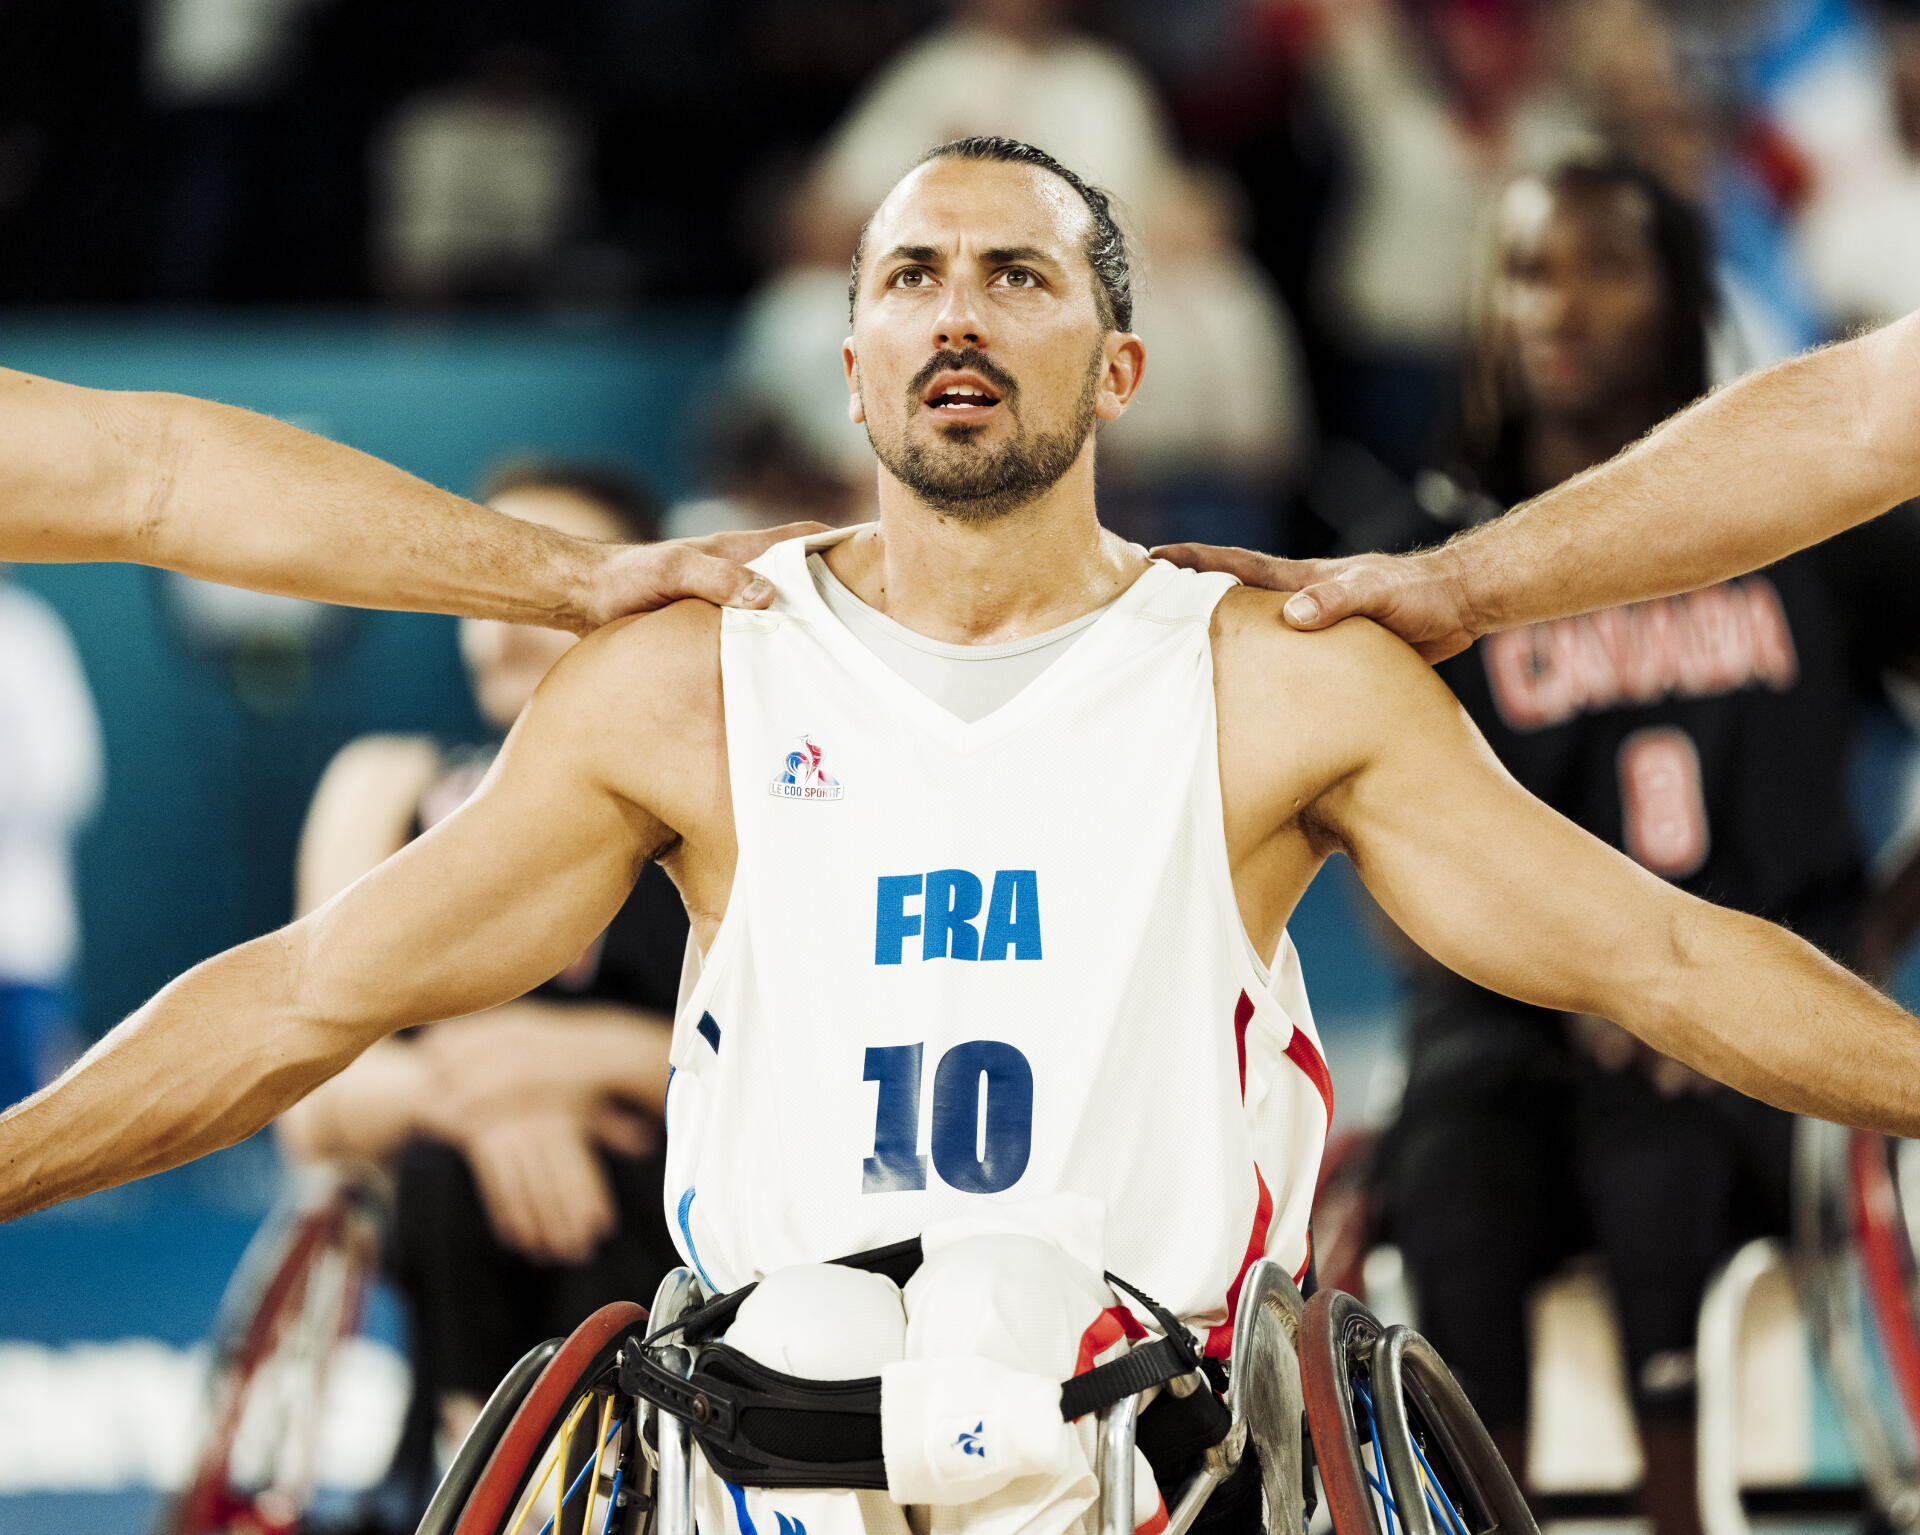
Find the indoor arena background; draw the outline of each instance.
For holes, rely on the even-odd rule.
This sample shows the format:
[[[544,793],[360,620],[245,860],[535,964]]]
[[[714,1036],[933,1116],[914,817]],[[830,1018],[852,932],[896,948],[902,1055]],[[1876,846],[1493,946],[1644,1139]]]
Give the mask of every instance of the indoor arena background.
[[[399,0],[0,0],[0,364],[85,385],[201,394],[283,417],[466,493],[514,454],[611,463],[642,475],[666,503],[668,532],[801,516],[858,519],[872,490],[868,449],[845,420],[838,359],[850,238],[866,205],[920,149],[963,131],[1030,137],[1115,190],[1140,250],[1140,329],[1153,357],[1140,406],[1101,439],[1104,510],[1143,542],[1193,538],[1303,554],[1372,547],[1395,534],[1378,509],[1416,493],[1450,421],[1488,199],[1515,173],[1607,141],[1703,209],[1715,240],[1717,380],[1920,304],[1920,8],[1877,0],[1030,0]],[[6,579],[51,605],[76,647],[99,720],[104,788],[71,825],[81,937],[69,1048],[85,1043],[194,961],[290,918],[295,848],[316,781],[342,744],[372,730],[478,737],[452,620],[224,598],[149,569],[16,566]],[[0,1228],[0,1533],[142,1530],[190,1458],[206,1338],[223,1285],[283,1181],[266,1135],[196,1166]],[[1340,1128],[1379,1124],[1394,1106],[1402,987],[1365,896],[1338,860],[1292,923],[1333,1069]],[[1901,856],[1910,737],[1893,703],[1863,719],[1853,780],[1860,835],[1890,861]],[[401,1321],[381,1314],[354,1369],[367,1438],[330,1451],[349,1479],[375,1477],[404,1391]],[[1815,1402],[1817,1463],[1844,1481],[1848,1454],[1829,1407]],[[0,823],[14,811],[0,726]]]

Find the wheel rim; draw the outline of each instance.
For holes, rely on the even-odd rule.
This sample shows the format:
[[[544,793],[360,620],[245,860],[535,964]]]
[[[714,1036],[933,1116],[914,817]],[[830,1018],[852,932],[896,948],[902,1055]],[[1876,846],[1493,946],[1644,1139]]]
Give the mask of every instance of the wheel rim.
[[[1372,1406],[1380,1433],[1379,1453],[1387,1487],[1409,1535],[1474,1535],[1497,1530],[1506,1535],[1539,1535],[1520,1489],[1458,1383],[1432,1346],[1414,1330],[1398,1325],[1387,1329],[1374,1343],[1370,1367]]]
[[[646,1309],[624,1301],[603,1307],[581,1324],[547,1363],[492,1450],[455,1527],[455,1535],[502,1535],[523,1527],[532,1535],[541,1529],[540,1519],[529,1519],[529,1492],[545,1493],[567,1511],[556,1517],[548,1535],[570,1535],[580,1517],[579,1508],[590,1508],[603,1491],[597,1462],[584,1486],[585,1503],[576,1500],[583,1476],[572,1468],[582,1418],[596,1414],[592,1451],[602,1462],[611,1446],[619,1469],[640,1464],[634,1404],[611,1388],[618,1354],[627,1337],[644,1332]],[[547,1486],[543,1489],[534,1479],[544,1471]],[[608,1508],[606,1524],[612,1528],[613,1510]]]
[[[466,1436],[422,1517],[415,1535],[450,1535],[488,1462],[511,1421],[546,1366],[563,1345],[564,1339],[551,1339],[530,1350],[497,1385]]]
[[[1307,1421],[1329,1514],[1337,1535],[1385,1535],[1356,1423],[1351,1362],[1357,1352],[1364,1355],[1383,1329],[1366,1306],[1344,1291],[1322,1289],[1309,1300],[1301,1323],[1299,1353]]]
[[[254,1237],[222,1301],[210,1388],[209,1427],[189,1482],[162,1520],[169,1535],[200,1535],[229,1528],[256,1529],[272,1535],[295,1529],[312,1495],[325,1390],[334,1354],[358,1326],[375,1267],[386,1202],[379,1183],[354,1173],[330,1171],[312,1180]],[[250,1460],[255,1465],[236,1471],[236,1460]]]

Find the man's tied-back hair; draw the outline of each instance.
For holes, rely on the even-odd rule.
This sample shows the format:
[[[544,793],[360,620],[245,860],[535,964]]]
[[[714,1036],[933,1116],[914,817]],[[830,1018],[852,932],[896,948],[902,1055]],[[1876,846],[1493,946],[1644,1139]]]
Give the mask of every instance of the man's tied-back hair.
[[[1125,239],[1114,216],[1109,193],[1089,183],[1045,151],[1029,143],[1003,136],[979,135],[948,141],[925,152],[910,169],[943,158],[1034,166],[1059,178],[1073,189],[1091,214],[1091,226],[1084,251],[1097,281],[1095,296],[1100,318],[1109,329],[1130,331],[1133,317],[1132,275]],[[849,287],[849,321],[855,309],[871,217],[861,228],[853,259]]]

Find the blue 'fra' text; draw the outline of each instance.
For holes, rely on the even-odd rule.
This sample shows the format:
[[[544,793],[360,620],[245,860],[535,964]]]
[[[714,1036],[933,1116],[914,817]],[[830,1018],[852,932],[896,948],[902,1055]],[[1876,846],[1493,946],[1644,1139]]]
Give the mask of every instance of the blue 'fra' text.
[[[922,874],[879,876],[877,890],[875,964],[902,964],[907,939],[920,937],[920,957],[925,960],[948,958],[964,961],[1041,960],[1042,948],[1036,870],[999,870],[993,876],[990,900],[980,877],[961,869],[941,869]],[[908,911],[908,903],[920,899],[921,910]],[[985,901],[984,924],[978,921]]]

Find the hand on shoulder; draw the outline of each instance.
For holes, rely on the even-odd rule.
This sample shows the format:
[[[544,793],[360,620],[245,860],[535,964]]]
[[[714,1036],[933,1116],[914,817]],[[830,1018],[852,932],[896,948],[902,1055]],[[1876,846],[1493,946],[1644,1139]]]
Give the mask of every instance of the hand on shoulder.
[[[1284,621],[1300,630],[1320,630],[1355,616],[1370,618],[1405,640],[1429,663],[1441,661],[1469,646],[1485,629],[1470,604],[1459,551],[1452,545],[1414,555],[1361,554],[1337,559],[1291,560],[1243,549],[1181,543],[1157,548],[1153,555],[1189,569],[1226,571],[1250,587],[1292,596],[1284,603]]]

